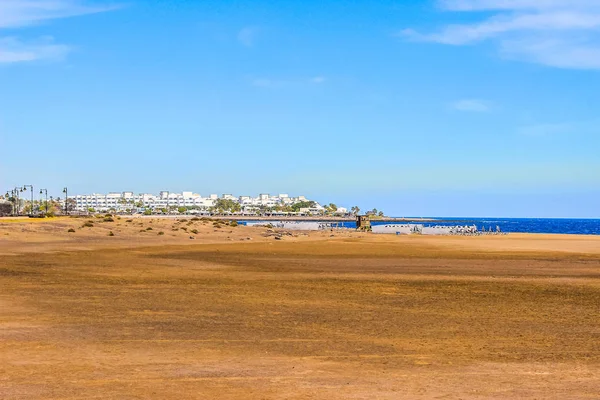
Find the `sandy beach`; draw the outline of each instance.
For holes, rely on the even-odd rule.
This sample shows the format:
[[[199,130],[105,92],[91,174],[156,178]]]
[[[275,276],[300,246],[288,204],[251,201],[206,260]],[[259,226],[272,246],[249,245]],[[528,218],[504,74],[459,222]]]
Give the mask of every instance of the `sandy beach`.
[[[0,219],[0,399],[410,399],[525,398],[568,399],[597,398],[600,386],[600,236],[510,234],[505,236],[451,237],[377,235],[350,231],[288,232],[259,227],[245,227],[205,220],[134,218]]]

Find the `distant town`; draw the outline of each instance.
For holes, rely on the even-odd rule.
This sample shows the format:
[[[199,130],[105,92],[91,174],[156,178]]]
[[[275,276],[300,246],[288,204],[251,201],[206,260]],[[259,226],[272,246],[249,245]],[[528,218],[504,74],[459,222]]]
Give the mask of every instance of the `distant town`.
[[[207,214],[236,214],[251,215],[262,214],[333,215],[344,215],[348,213],[348,209],[332,204],[322,205],[303,196],[292,197],[287,194],[279,194],[275,196],[268,194],[261,194],[256,197],[248,196],[235,196],[231,194],[224,194],[220,196],[216,194],[205,196],[191,192],[174,193],[162,190],[158,195],[152,194],[137,194],[130,192],[68,196],[70,201],[74,201],[73,206],[76,211],[102,211],[156,213]]]
[[[0,197],[0,215],[65,214],[107,213],[157,215],[176,215],[180,214],[193,215],[288,216],[332,216],[341,217],[358,215],[361,211],[358,206],[348,208],[339,206],[333,203],[323,204],[303,196],[260,194],[256,197],[212,194],[205,196],[189,191],[179,193],[162,191],[157,194],[127,192],[117,192],[69,195],[67,189],[62,190],[66,197],[61,198],[43,197],[45,188],[40,193],[40,199],[35,199],[37,192],[29,200],[30,195],[25,188],[16,188]],[[383,212],[374,209],[364,213],[376,216],[383,216]]]

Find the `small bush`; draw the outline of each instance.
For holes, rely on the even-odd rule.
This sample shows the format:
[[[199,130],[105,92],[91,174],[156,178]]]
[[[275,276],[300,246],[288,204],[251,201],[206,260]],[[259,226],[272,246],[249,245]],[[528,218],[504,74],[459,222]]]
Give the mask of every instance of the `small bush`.
[[[148,227],[147,229],[146,227],[146,231],[150,231],[154,229],[152,227]]]
[[[190,231],[190,232],[194,234],[198,234],[198,230],[194,229]]]
[[[186,232],[187,232],[187,227],[181,227],[180,229]]]
[[[126,220],[127,223],[130,223],[134,221],[131,219]]]
[[[106,218],[113,217],[113,215],[109,213],[106,213],[104,217]]]
[[[90,227],[88,228],[94,227],[94,224],[90,221],[85,222],[82,226],[83,227]]]
[[[162,235],[166,234],[162,231],[158,232],[158,235]]]
[[[114,222],[114,219],[111,217],[105,217],[103,221],[106,222]]]
[[[232,227],[236,227],[238,226],[238,222],[234,220],[233,219],[230,223],[231,228]]]
[[[111,230],[108,234],[108,236],[115,236],[113,232]]]
[[[191,217],[191,221],[200,221],[200,218],[196,217],[192,218]]]
[[[75,229],[71,228],[67,231],[70,233],[74,233],[75,231]]]
[[[138,232],[143,233],[147,231],[143,229]]]

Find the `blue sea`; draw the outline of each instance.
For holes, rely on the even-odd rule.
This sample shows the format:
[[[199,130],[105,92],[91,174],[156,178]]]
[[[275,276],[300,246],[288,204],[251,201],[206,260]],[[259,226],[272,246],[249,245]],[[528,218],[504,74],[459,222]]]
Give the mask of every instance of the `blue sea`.
[[[537,218],[470,218],[466,217],[460,218],[455,217],[451,218],[445,217],[431,217],[425,219],[433,219],[437,221],[433,222],[421,222],[417,219],[407,223],[412,223],[421,224],[425,226],[446,225],[457,226],[455,225],[468,226],[476,225],[479,230],[484,230],[488,231],[491,227],[494,232],[498,226],[502,232],[515,233],[535,233],[558,234],[569,234],[600,235],[600,219],[559,219]],[[355,229],[356,225],[354,221],[336,223],[341,227]],[[408,222],[388,222],[372,221],[372,225],[378,225],[405,224]],[[239,221],[244,224],[247,221]]]
[[[484,227],[487,231],[491,226],[493,230],[498,225],[503,232],[518,233],[536,233],[559,234],[571,234],[600,235],[600,219],[561,219],[539,218],[439,218],[432,217],[439,222],[424,224],[428,226],[435,225],[476,225],[480,230]]]

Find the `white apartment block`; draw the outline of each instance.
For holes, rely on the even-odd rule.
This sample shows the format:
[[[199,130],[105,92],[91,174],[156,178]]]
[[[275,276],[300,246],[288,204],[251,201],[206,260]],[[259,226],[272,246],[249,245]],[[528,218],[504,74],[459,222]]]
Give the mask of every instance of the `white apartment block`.
[[[207,212],[215,203],[219,196],[214,193],[205,198],[199,194],[191,192],[174,193],[163,191],[157,195],[151,194],[136,194],[130,192],[82,195],[68,196],[75,201],[75,209],[79,211],[86,211],[90,209],[101,212],[113,210],[119,212],[138,211],[142,209],[165,209],[184,207],[194,208],[198,212]],[[292,205],[299,202],[309,201],[305,196],[291,197],[287,194],[281,194],[274,196],[267,194],[261,194],[257,197],[245,196],[236,197],[230,194],[224,194],[220,198],[238,202],[241,206],[243,212],[253,212],[258,209],[274,207],[280,205]],[[315,207],[310,209],[312,213],[320,212],[325,209],[317,203]]]

